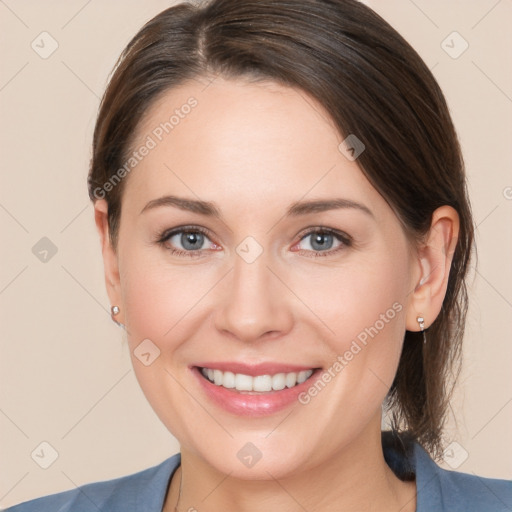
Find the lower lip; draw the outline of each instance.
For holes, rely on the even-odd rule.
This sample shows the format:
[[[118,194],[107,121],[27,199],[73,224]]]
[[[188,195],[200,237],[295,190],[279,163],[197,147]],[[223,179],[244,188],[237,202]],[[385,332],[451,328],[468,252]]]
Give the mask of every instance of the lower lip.
[[[198,380],[202,388],[210,400],[226,411],[239,416],[264,416],[273,414],[282,410],[298,402],[298,395],[308,389],[314,382],[320,373],[320,369],[315,370],[309,379],[302,383],[297,385],[292,388],[286,388],[282,390],[255,394],[249,394],[249,392],[242,392],[232,389],[228,389],[222,386],[218,386],[212,383],[202,375],[201,370],[197,367],[190,368]]]

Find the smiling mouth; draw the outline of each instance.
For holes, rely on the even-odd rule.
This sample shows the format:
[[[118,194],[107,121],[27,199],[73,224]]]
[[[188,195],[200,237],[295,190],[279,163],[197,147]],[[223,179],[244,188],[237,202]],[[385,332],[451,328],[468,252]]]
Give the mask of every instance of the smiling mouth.
[[[251,392],[262,393],[276,391],[280,391],[286,388],[292,388],[301,384],[310,378],[317,369],[313,368],[297,372],[281,373],[270,375],[269,374],[254,376],[209,368],[199,367],[200,373],[204,378],[214,385],[228,389],[241,392]]]

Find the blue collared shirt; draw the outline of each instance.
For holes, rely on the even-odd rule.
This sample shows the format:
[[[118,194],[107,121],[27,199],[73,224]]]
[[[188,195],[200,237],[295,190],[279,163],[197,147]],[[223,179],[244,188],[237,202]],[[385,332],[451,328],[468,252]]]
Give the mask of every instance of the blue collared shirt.
[[[486,478],[442,469],[433,461],[425,450],[416,442],[412,443],[408,455],[398,452],[385,442],[383,434],[383,448],[386,461],[397,475],[403,479],[415,478],[417,490],[417,505],[416,512],[512,512],[512,481]],[[158,465],[131,475],[111,480],[84,485],[78,488],[29,501],[10,508],[5,512],[161,512],[163,507],[169,482],[182,460],[179,452]]]

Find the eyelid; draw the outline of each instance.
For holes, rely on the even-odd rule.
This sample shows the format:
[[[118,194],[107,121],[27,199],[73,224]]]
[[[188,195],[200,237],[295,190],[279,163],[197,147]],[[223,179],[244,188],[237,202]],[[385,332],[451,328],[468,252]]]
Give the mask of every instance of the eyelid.
[[[316,233],[328,234],[333,236],[340,241],[341,245],[334,249],[330,249],[323,251],[318,251],[302,249],[294,251],[300,254],[307,254],[311,257],[326,257],[335,255],[340,251],[344,250],[353,245],[353,239],[347,233],[331,228],[320,226],[308,227],[298,235],[301,238],[291,247],[296,247],[301,241],[311,234]]]
[[[348,234],[342,231],[332,228],[321,226],[312,226],[302,231],[297,235],[299,238],[299,242],[305,238],[313,233],[322,233],[332,235],[339,240],[346,246],[352,245],[354,241],[352,237]],[[327,251],[315,251],[318,252],[329,252]],[[295,245],[293,246],[297,245],[298,241]]]
[[[321,226],[312,226],[307,228],[306,228],[298,234],[299,240],[301,240],[307,236],[313,233],[321,233],[330,234],[337,237],[346,243],[352,243],[352,238],[348,234],[342,231],[332,228]]]
[[[186,225],[184,226],[178,226],[164,231],[156,235],[156,243],[164,248],[173,255],[193,257],[199,257],[203,256],[205,252],[214,250],[220,246],[217,243],[213,241],[208,229],[194,225]],[[190,233],[200,233],[204,235],[215,248],[213,249],[205,249],[193,250],[180,249],[173,246],[170,247],[166,246],[167,242],[174,236],[183,232]]]
[[[198,232],[206,236],[210,239],[211,237],[209,230],[205,228],[199,226],[191,225],[187,225],[183,226],[179,226],[166,230],[165,230],[157,235],[157,242],[164,242],[173,236],[179,233],[186,232]]]

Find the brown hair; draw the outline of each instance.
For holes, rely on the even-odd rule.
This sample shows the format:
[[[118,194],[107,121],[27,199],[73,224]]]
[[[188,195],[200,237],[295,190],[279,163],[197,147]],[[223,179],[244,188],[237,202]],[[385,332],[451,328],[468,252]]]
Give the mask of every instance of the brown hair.
[[[432,74],[413,48],[384,20],[369,8],[353,0],[213,0],[200,5],[180,4],[164,11],[148,22],[131,41],[121,55],[102,101],[94,134],[92,159],[88,185],[91,200],[106,197],[111,240],[115,249],[119,227],[123,179],[118,186],[105,187],[126,160],[132,139],[143,115],[162,93],[193,78],[218,75],[225,77],[270,80],[305,91],[323,105],[342,135],[355,134],[367,147],[357,160],[361,170],[393,209],[411,240],[419,241],[428,232],[434,210],[443,205],[451,205],[459,214],[460,230],[442,310],[427,332],[428,343],[423,345],[421,333],[407,331],[398,370],[389,394],[394,431],[407,431],[437,458],[442,450],[441,435],[451,389],[457,373],[467,307],[466,277],[473,240],[473,223],[466,188],[463,162],[459,145],[444,97]]]

